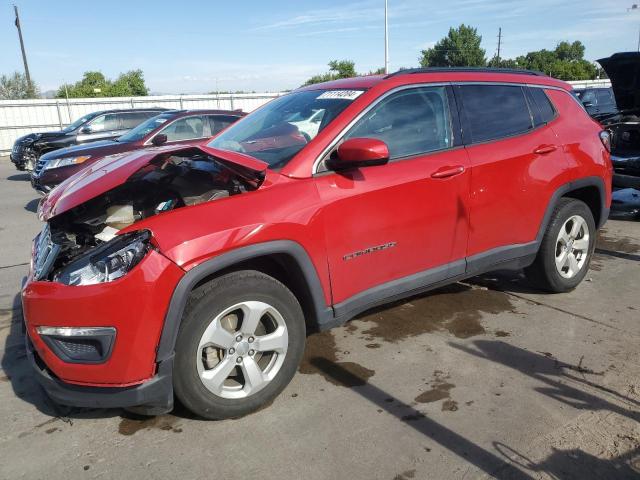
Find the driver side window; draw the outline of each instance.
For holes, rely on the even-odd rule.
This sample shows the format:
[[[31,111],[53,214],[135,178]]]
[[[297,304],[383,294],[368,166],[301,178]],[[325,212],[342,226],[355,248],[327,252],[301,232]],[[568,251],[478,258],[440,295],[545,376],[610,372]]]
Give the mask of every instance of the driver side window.
[[[196,139],[204,137],[204,126],[202,117],[197,116],[187,117],[178,120],[168,126],[159,133],[165,134],[167,137],[167,142]]]
[[[89,123],[88,127],[92,133],[97,132],[104,132],[108,131],[117,130],[118,120],[115,114],[108,114],[104,115],[101,115],[97,117]]]
[[[450,121],[446,87],[420,87],[405,90],[395,93],[384,99],[363,116],[345,136],[345,140],[351,138],[374,138],[387,143],[391,159],[406,157],[443,149],[451,147],[452,141]]]

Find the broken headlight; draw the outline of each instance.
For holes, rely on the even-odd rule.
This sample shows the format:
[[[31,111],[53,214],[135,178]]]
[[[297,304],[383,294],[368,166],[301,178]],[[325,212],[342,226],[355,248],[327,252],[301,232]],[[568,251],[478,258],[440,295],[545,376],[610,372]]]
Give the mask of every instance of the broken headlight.
[[[143,259],[149,248],[150,233],[146,231],[125,234],[117,237],[110,241],[106,242],[89,253],[69,264],[54,276],[54,281],[69,285],[89,285],[109,282],[124,276]]]

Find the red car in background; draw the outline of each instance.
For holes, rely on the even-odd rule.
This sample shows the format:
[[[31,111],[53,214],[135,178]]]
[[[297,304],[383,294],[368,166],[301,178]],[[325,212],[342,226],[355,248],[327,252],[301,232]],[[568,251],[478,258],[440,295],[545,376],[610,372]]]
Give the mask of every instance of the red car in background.
[[[43,195],[65,180],[89,165],[105,157],[153,146],[177,144],[193,144],[213,136],[246,114],[240,111],[212,110],[174,110],[164,112],[145,121],[127,133],[113,140],[107,140],[55,150],[40,157],[31,173],[31,185]]]

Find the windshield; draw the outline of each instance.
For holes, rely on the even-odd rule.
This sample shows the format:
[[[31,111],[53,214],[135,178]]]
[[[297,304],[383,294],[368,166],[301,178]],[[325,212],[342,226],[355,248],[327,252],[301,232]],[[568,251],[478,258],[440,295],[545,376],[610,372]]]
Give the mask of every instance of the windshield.
[[[272,169],[282,168],[290,160],[356,98],[363,93],[363,90],[311,90],[291,93],[274,100],[230,127],[208,144],[210,147],[245,153],[269,164]]]
[[[173,118],[176,114],[167,114],[165,113],[152,117],[140,124],[136,127],[118,138],[118,142],[134,142],[142,139],[151,132],[160,126]]]
[[[90,120],[95,117],[98,113],[93,113],[84,116],[78,119],[63,129],[62,128],[62,132],[67,133],[68,133],[75,130],[82,125]]]

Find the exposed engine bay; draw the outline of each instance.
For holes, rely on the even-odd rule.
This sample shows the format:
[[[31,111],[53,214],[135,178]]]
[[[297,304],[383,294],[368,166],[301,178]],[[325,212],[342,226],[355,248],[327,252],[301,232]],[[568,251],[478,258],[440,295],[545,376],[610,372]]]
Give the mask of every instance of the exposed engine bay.
[[[184,207],[225,198],[255,189],[257,185],[242,169],[216,159],[196,149],[189,149],[158,156],[134,174],[125,182],[117,187],[49,220],[47,234],[53,247],[54,259],[49,258],[46,270],[42,272],[41,279],[59,279],[64,274],[63,270],[90,251],[103,251],[105,244],[115,239],[117,232],[145,218]],[[36,264],[38,259],[36,251]]]
[[[636,115],[626,115],[618,114],[612,117],[599,119],[602,125],[611,133],[612,139],[612,153],[625,156],[632,155],[636,155],[640,156],[640,117]]]

